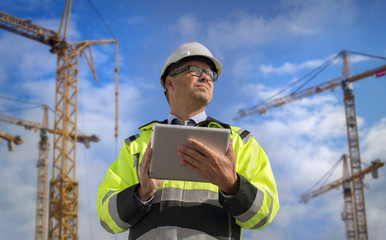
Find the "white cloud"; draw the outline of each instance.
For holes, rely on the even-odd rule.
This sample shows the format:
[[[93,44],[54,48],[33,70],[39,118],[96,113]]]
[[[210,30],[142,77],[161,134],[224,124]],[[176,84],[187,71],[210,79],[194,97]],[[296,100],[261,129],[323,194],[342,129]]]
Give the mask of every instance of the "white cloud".
[[[18,74],[22,74],[22,79],[17,79],[17,82],[23,82],[23,80],[41,77],[47,74],[51,73],[55,73],[56,63],[56,57],[48,52],[49,48],[41,44],[25,38],[11,34],[4,34],[0,40],[0,51],[3,56],[7,56],[7,58],[2,58],[0,62],[3,67],[8,73],[8,77],[11,77],[15,74],[10,71],[11,66],[15,72],[15,66]]]
[[[179,31],[184,38],[188,39],[190,38],[191,39],[199,33],[200,30],[201,32],[199,21],[192,15],[184,15],[186,16],[182,16],[177,22],[177,31]]]
[[[260,65],[260,70],[265,74],[275,74],[279,75],[294,74],[302,70],[307,69],[311,69],[316,68],[322,65],[325,61],[321,60],[310,60],[299,64],[287,62],[283,64],[284,65],[278,67],[274,67],[271,65],[266,65],[264,64]]]
[[[47,105],[52,109],[55,107],[53,103],[55,102],[55,88],[56,80],[52,78],[51,79],[47,78],[48,79],[35,80],[37,79],[25,81],[22,85],[22,89],[23,89],[28,93],[29,93],[31,101],[42,104]],[[41,93],[44,92],[44,94]]]
[[[142,16],[138,15],[134,15],[136,16],[132,16],[130,19],[129,17],[127,21],[130,25],[134,26],[138,25],[137,24],[145,22],[147,20]]]
[[[37,140],[37,135],[32,131],[25,131],[23,128],[15,126],[9,126],[4,131],[22,136],[24,143],[20,145],[16,145],[14,152],[9,152],[5,144],[0,144],[0,183],[0,191],[7,194],[0,194],[1,215],[0,220],[0,230],[3,236],[4,233],[12,233],[15,239],[19,239],[29,235],[34,231],[34,223],[36,204],[36,187],[37,177],[36,162],[38,157]],[[19,226],[18,231],[11,231],[11,225]],[[4,123],[0,125],[6,126]]]
[[[281,1],[279,5],[283,8],[283,11],[271,18],[267,18],[264,16],[253,15],[246,11],[236,11],[224,16],[220,19],[213,21],[207,34],[208,37],[214,45],[220,44],[222,49],[227,49],[256,46],[268,43],[271,43],[300,36],[322,34],[332,25],[337,26],[347,26],[354,23],[358,15],[359,9],[354,2],[350,1],[302,1],[298,2],[286,1]]]
[[[327,10],[316,4],[314,12],[319,12],[321,7],[323,11],[316,16],[308,13],[311,9],[292,10],[276,16],[272,18],[266,18],[262,16],[257,16],[242,10],[237,10],[210,22],[205,22],[201,19],[193,15],[188,14],[179,18],[177,24],[177,29],[183,37],[190,37],[195,36],[201,38],[203,37],[201,26],[206,26],[209,30],[205,33],[207,37],[202,38],[210,42],[212,46],[216,46],[220,45],[222,49],[231,49],[239,47],[253,46],[265,44],[269,42],[274,42],[283,37],[292,37],[300,35],[311,35],[318,34],[323,26],[323,21],[320,21],[321,14],[325,20],[323,12]],[[331,15],[330,18],[338,17]]]
[[[286,0],[282,0],[279,5],[283,10],[287,10],[288,15],[291,16],[292,22],[295,26],[299,26],[304,28],[311,32],[314,27],[318,30],[325,31],[322,29],[332,24],[345,26],[346,27],[352,25],[357,18],[360,11],[359,7],[354,0],[332,1],[334,0],[320,1],[310,1],[298,0],[294,1]]]
[[[271,65],[263,64],[259,65],[259,69],[263,74],[268,75],[289,75],[289,74],[293,75],[298,73],[304,70],[313,70],[324,65],[328,61],[336,57],[338,53],[335,53],[323,59],[308,60],[304,62],[300,63],[285,62],[282,66],[275,67]],[[355,54],[349,54],[348,57],[350,63],[353,64],[364,62],[369,60],[370,58],[366,56]],[[332,62],[331,64],[342,66],[342,58],[340,57]]]
[[[386,140],[386,118],[383,118],[376,124],[366,131],[364,132],[365,136],[364,136],[362,141],[361,142],[361,146],[363,150],[362,156],[362,160],[368,162],[369,162],[378,158],[384,161],[386,160],[386,150],[385,146]]]
[[[245,83],[245,84],[238,85],[241,95],[245,97],[246,99],[250,99],[250,102],[254,102],[258,103],[262,101],[267,99],[275,94],[280,90],[272,88],[266,86],[266,85],[260,83],[254,84],[249,83]]]

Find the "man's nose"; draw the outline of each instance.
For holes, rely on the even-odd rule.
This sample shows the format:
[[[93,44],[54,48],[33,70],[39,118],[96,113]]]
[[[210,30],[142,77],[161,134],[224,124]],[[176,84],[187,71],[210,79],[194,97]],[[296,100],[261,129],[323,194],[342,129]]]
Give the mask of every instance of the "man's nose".
[[[208,75],[204,72],[203,72],[200,77],[199,80],[201,82],[207,82],[211,81],[211,79],[209,75]]]

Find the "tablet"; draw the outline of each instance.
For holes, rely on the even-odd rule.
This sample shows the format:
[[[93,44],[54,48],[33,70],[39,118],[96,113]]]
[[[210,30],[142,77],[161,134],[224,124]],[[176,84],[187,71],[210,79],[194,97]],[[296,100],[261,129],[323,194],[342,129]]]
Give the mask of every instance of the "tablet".
[[[218,153],[225,155],[229,146],[230,134],[230,130],[228,129],[198,127],[162,124],[154,124],[152,130],[152,137],[151,142],[152,154],[149,174],[151,178],[173,180],[206,182],[207,181],[179,162],[183,159],[177,155],[177,149],[179,145],[184,145],[193,148],[187,141],[189,137],[196,139]]]

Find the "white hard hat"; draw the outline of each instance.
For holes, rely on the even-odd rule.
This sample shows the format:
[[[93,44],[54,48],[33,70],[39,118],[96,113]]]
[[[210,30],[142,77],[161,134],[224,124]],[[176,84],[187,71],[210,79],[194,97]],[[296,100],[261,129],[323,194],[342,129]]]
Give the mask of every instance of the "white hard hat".
[[[173,63],[177,64],[181,62],[181,60],[186,59],[193,57],[201,57],[209,59],[215,69],[211,69],[217,72],[219,77],[222,71],[222,66],[220,62],[215,58],[213,56],[209,49],[203,45],[197,42],[188,42],[178,47],[170,54],[165,63],[162,69],[161,74],[161,79],[160,77],[162,87],[165,88],[164,81],[170,69],[168,69]]]

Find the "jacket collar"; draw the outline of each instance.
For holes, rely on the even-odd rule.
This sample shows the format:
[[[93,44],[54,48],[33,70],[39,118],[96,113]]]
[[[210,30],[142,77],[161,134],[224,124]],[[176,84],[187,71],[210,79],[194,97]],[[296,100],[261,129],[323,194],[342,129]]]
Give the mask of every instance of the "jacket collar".
[[[205,121],[203,121],[197,124],[196,126],[201,127],[211,127],[226,128],[230,129],[230,125],[219,121],[209,116],[208,116]],[[153,121],[144,125],[140,127],[139,128],[140,131],[145,131],[151,129],[152,129],[152,125],[156,123],[161,124],[167,124],[168,122],[168,120],[166,119],[162,121]]]
[[[230,129],[230,125],[219,121],[218,120],[208,116],[206,120],[197,124],[197,126],[202,127],[212,127],[213,124],[216,125],[221,128],[226,128]]]

